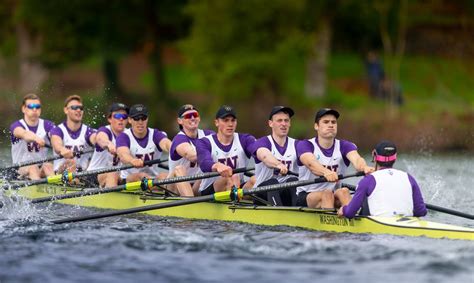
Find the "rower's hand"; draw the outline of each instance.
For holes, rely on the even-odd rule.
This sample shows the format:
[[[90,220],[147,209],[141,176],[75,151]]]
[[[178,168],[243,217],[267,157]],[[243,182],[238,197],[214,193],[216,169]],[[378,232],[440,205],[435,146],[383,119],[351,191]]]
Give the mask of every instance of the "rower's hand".
[[[370,166],[366,166],[363,168],[364,174],[367,174],[365,175],[375,172],[375,168]]]
[[[288,167],[282,163],[281,163],[274,169],[277,169],[279,173],[278,174],[283,176],[287,174],[288,172]]]
[[[106,147],[110,154],[115,155],[117,154],[116,150],[116,146],[112,143],[108,144],[110,145],[106,145],[108,146]]]
[[[70,159],[74,158],[74,152],[71,150],[64,147],[60,150],[60,153],[59,154],[63,157],[67,159]]]
[[[213,166],[215,166],[215,170],[223,177],[231,177],[233,175],[233,171],[232,168],[221,163],[217,163]]]
[[[144,166],[144,161],[141,159],[134,158],[136,159],[132,159],[130,162],[132,166],[133,165],[136,168],[140,168]]]
[[[325,177],[328,182],[336,182],[338,180],[338,176],[337,172],[331,171],[332,170],[328,170],[324,173],[323,177]]]
[[[341,206],[338,210],[337,212],[338,216],[342,218],[343,216],[344,218],[343,210],[343,206]]]
[[[35,142],[40,146],[38,147],[43,148],[46,144],[45,140],[42,138],[37,136],[35,140]]]

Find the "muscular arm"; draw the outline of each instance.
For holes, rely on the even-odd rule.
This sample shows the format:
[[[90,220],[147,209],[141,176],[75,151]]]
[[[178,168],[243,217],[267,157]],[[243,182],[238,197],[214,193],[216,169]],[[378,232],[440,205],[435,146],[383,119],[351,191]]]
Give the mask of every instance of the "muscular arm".
[[[364,172],[366,175],[375,171],[375,168],[373,167],[368,166],[366,162],[359,154],[356,150],[352,150],[354,151],[350,151],[346,156],[347,158],[351,163],[357,171]]]
[[[130,164],[134,166],[135,167],[143,167],[143,160],[136,158],[132,156],[129,148],[124,146],[121,146],[117,148],[117,154],[119,157],[122,163],[126,164]]]
[[[264,147],[260,147],[256,152],[256,155],[259,160],[264,163],[267,167],[272,168],[276,168],[280,169],[280,174],[285,175],[289,169],[277,159],[273,156],[269,149],[268,149]]]
[[[34,133],[30,131],[28,131],[21,127],[16,127],[13,132],[13,134],[16,138],[25,140],[27,142],[35,142],[41,147],[43,147],[45,145],[45,141]]]
[[[337,173],[330,170],[320,164],[312,153],[306,152],[301,155],[300,158],[301,163],[307,167],[314,175],[327,177],[328,181],[337,181],[338,178]]]
[[[163,150],[167,152],[169,152],[171,147],[171,141],[167,138],[162,138],[159,143],[159,147]]]
[[[53,149],[56,154],[58,154],[66,158],[74,158],[73,151],[64,147],[63,141],[62,141],[61,137],[60,137],[56,135],[52,135],[51,138],[51,144]]]
[[[191,162],[196,162],[197,160],[197,153],[194,147],[192,146],[188,143],[180,143],[176,148],[176,152],[182,157],[190,161]]]

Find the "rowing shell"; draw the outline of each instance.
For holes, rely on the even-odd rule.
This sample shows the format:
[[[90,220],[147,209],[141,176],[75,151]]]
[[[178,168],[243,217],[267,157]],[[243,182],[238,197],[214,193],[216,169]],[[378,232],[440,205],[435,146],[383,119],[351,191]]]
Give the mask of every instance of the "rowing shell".
[[[321,231],[336,232],[387,234],[405,236],[458,239],[469,240],[474,240],[474,229],[422,220],[416,217],[386,217],[358,216],[353,219],[341,218],[334,213],[322,210],[299,207],[282,207],[260,206],[242,203],[237,204],[227,203],[216,203],[207,202],[147,211],[146,214],[194,219],[242,222],[254,224],[272,226],[283,225]],[[116,192],[62,200],[58,203],[105,209],[124,209],[178,200],[182,198],[165,198],[161,195],[146,195],[136,192]],[[18,194],[31,199],[64,193],[65,187],[53,187],[45,185],[22,188]]]

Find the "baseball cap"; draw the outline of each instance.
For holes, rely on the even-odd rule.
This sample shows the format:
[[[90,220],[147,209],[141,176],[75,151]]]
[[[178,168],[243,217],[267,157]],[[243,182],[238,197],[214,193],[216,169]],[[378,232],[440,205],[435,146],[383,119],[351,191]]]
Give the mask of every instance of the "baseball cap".
[[[186,104],[182,106],[181,106],[178,111],[178,117],[180,117],[186,112],[190,110],[196,110],[194,111],[199,112],[197,108],[194,106],[190,104]]]
[[[315,116],[315,122],[317,122],[324,116],[330,114],[334,115],[336,118],[337,119],[339,118],[340,114],[336,110],[328,108],[323,108],[319,110],[318,111]]]
[[[224,105],[220,107],[216,114],[216,119],[220,118],[224,118],[228,116],[232,116],[235,118],[237,118],[236,113],[232,107],[227,105]]]
[[[375,160],[379,162],[391,162],[396,160],[397,156],[397,150],[396,146],[393,142],[389,141],[381,141],[376,145],[374,150],[373,153],[375,156]]]
[[[114,103],[110,106],[109,111],[109,113],[111,113],[122,110],[126,111],[127,115],[129,113],[129,109],[125,104],[121,103]]]
[[[289,115],[289,117],[292,117],[294,115],[294,111],[290,107],[280,106],[274,106],[271,111],[269,116],[269,120],[271,120],[273,116],[274,115],[280,112],[283,112]]]
[[[148,111],[146,107],[142,104],[136,104],[132,106],[131,107],[129,111],[129,117],[134,118],[132,117],[137,117],[141,115],[149,117],[148,116]]]

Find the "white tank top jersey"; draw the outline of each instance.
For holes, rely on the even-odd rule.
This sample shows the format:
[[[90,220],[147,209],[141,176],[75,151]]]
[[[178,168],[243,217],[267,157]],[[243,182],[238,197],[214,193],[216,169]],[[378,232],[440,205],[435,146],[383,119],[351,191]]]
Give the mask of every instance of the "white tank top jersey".
[[[117,166],[121,165],[120,161],[118,157],[118,156],[110,154],[110,152],[106,149],[105,149],[101,151],[97,151],[97,147],[92,156],[91,160],[87,169],[88,171],[93,170],[112,167],[113,166]],[[113,133],[110,125],[108,125],[104,127],[106,128],[110,131],[112,138],[112,142],[115,146],[116,142],[115,140],[115,136]]]
[[[285,151],[282,155],[279,151],[271,135],[268,135],[267,137],[271,144],[271,152],[273,156],[287,166],[288,170],[293,172],[297,172],[298,168],[297,163],[297,155],[295,145],[295,139],[288,137],[287,146]],[[280,184],[285,181],[289,178],[294,176],[289,175],[283,176],[275,172],[275,169],[267,167],[263,162],[261,162],[255,165],[255,170],[256,182],[254,187],[256,187],[263,182],[268,180],[275,177]]]
[[[318,162],[325,167],[340,174],[345,174],[347,168],[342,155],[340,147],[340,140],[336,139],[335,140],[334,148],[332,156],[328,157],[323,153],[316,142],[315,138],[308,140],[313,144],[314,148],[314,154]],[[313,184],[305,186],[297,187],[297,194],[302,191],[311,192],[316,191],[320,191],[328,189],[336,190],[339,182],[334,183],[326,182],[324,183]],[[306,180],[319,178],[321,176],[314,175],[306,166],[302,165],[303,166],[299,166],[299,180]]]
[[[371,216],[382,216],[387,217],[399,215],[409,216],[413,216],[413,196],[412,187],[407,173],[396,169],[391,168],[391,169],[378,170],[372,174],[376,182],[376,186],[370,196],[368,196],[368,204]]]
[[[48,150],[46,147],[40,148],[36,142],[27,142],[21,138],[18,142],[13,143],[11,147],[12,162],[15,163],[23,162],[33,160],[46,159]],[[36,135],[44,139],[46,144],[50,145],[48,136],[44,126],[44,119],[39,119]],[[30,131],[24,119],[18,120],[25,130]]]
[[[191,162],[187,159],[182,157],[178,160],[172,160],[171,155],[171,153],[169,153],[168,163],[169,165],[169,172],[171,173],[174,169],[175,167],[180,165],[184,167],[186,170],[188,176],[197,174],[202,173],[197,162]],[[205,137],[206,135],[204,131],[200,129],[198,129],[198,134],[197,138],[199,139]],[[188,142],[194,150],[196,150],[195,146],[192,142]],[[184,135],[186,134],[181,131],[176,135]]]
[[[82,123],[79,136],[75,139],[72,138],[64,124],[61,124],[57,127],[60,128],[63,134],[63,144],[66,148],[70,149],[75,153],[82,152],[80,151],[88,150],[92,148],[88,143],[86,139],[87,126]],[[85,170],[88,166],[88,164],[92,154],[88,153],[73,158],[76,162],[76,166],[78,170]],[[64,161],[63,159],[59,159],[54,161],[54,169],[56,172]],[[54,153],[55,156],[58,156],[58,154]]]
[[[162,153],[155,144],[153,140],[154,133],[154,129],[148,127],[148,138],[146,146],[142,147],[137,141],[132,133],[131,129],[127,129],[123,132],[130,138],[130,152],[133,157],[141,159],[145,161],[161,158]],[[145,173],[150,175],[154,177],[159,174],[158,164],[155,164],[151,166],[146,166],[142,168],[131,168],[126,170],[122,170],[120,177],[125,180],[129,174],[140,173]]]
[[[247,166],[249,159],[246,154],[240,142],[239,135],[238,133],[234,133],[232,147],[228,152],[223,151],[215,142],[212,136],[206,136],[202,138],[210,140],[211,150],[211,154],[214,162],[219,162],[224,164],[234,169],[245,167]],[[200,184],[199,191],[202,191],[212,184],[216,181],[218,177],[203,179]],[[240,173],[239,175],[242,183],[244,174]]]

